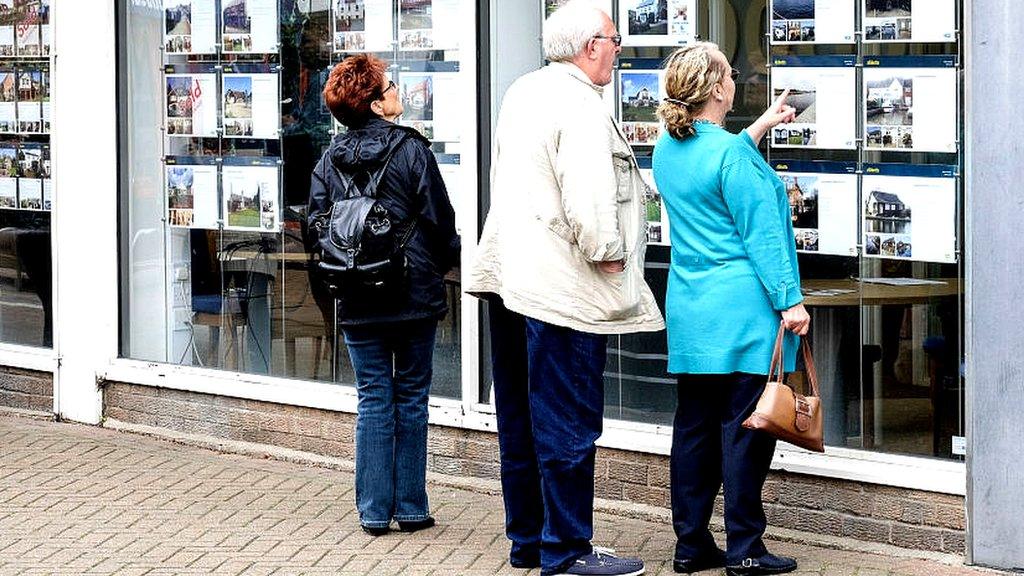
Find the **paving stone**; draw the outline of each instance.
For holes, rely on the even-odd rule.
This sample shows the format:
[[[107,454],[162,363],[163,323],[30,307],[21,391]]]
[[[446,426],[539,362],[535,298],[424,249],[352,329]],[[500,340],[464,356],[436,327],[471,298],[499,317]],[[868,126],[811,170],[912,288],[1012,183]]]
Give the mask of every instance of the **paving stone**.
[[[413,534],[392,533],[374,538],[360,531],[353,500],[353,473],[229,454],[99,428],[21,418],[0,412],[0,574],[159,576],[201,574],[254,575],[339,574],[350,576],[538,576],[539,570],[515,570],[508,565],[502,502],[498,496],[438,485],[428,487],[438,527]],[[958,565],[826,549],[785,542],[769,542],[772,551],[796,557],[801,564],[798,574],[829,576],[913,575],[970,576],[993,574]],[[669,524],[596,513],[594,543],[613,546],[622,554],[646,558],[648,575],[673,575],[670,561],[675,539]],[[661,502],[667,486],[663,479],[646,488]],[[634,471],[615,467],[609,474],[635,481]],[[951,528],[958,524],[954,509],[927,512],[945,515]],[[647,478],[662,478],[666,471],[651,469]]]

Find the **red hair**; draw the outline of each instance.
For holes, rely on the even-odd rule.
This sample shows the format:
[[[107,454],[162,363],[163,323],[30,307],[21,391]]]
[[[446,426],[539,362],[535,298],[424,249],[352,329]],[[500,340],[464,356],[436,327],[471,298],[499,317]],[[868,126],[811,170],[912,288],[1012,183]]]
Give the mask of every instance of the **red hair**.
[[[323,89],[323,95],[327,106],[335,118],[342,124],[350,128],[362,126],[371,118],[377,117],[371,110],[370,104],[381,97],[382,86],[386,77],[387,62],[380,58],[367,54],[360,54],[346,58],[332,69]]]

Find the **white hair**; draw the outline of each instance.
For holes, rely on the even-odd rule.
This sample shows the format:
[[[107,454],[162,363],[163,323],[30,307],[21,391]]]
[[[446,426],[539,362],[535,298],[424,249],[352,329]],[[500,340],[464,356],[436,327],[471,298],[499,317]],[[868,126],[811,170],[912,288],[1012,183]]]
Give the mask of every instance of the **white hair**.
[[[543,36],[543,46],[545,58],[553,62],[563,62],[570,61],[585,50],[588,42],[595,36],[601,34],[604,26],[606,13],[592,4],[590,0],[571,0],[551,14],[545,22]]]

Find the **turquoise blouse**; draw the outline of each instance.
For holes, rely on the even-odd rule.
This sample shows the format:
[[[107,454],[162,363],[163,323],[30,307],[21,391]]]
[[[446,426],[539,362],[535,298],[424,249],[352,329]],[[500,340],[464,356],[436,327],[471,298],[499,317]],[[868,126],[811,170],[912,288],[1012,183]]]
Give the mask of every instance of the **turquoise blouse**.
[[[760,154],[747,132],[735,135],[712,123],[695,124],[697,134],[680,142],[663,132],[653,152],[653,175],[670,220],[671,262],[665,303],[670,373],[721,374],[737,372],[767,374],[782,311],[803,301],[789,205],[784,185]],[[793,370],[799,338],[788,332],[785,342],[785,371]]]

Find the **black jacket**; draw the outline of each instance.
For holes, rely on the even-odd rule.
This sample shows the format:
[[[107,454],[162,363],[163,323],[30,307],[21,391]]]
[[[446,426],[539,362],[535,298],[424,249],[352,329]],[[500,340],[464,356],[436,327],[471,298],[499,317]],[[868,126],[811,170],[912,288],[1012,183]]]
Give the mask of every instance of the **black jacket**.
[[[372,119],[365,126],[336,136],[313,170],[306,223],[311,231],[314,217],[331,208],[331,199],[341,192],[341,182],[337,170],[351,175],[382,166],[389,152],[396,149],[378,190],[378,198],[402,223],[395,237],[403,237],[412,215],[416,216],[416,226],[405,248],[409,273],[409,290],[403,306],[375,306],[374,302],[338,302],[338,319],[341,324],[359,324],[444,317],[448,309],[443,277],[451,268],[459,263],[460,239],[455,229],[455,215],[429,142],[413,129],[378,119]]]

